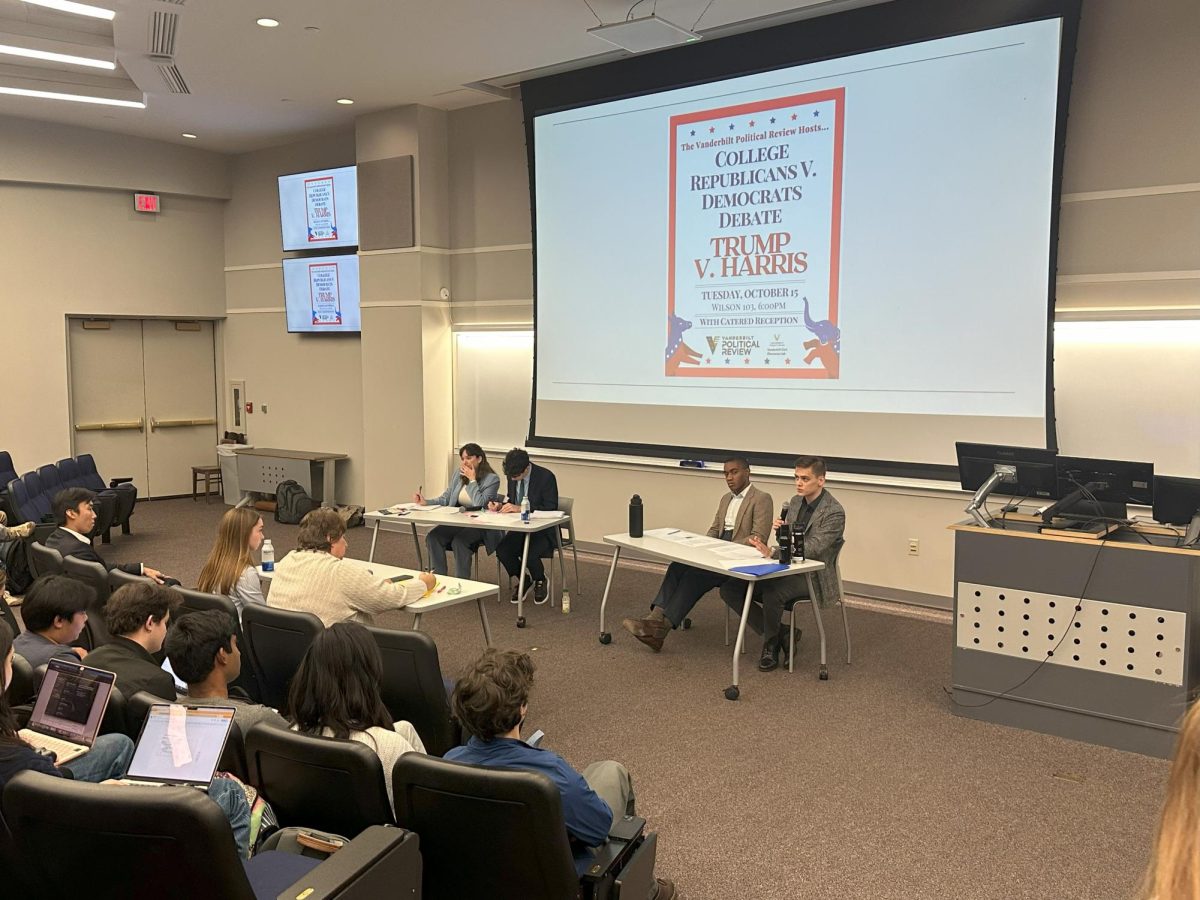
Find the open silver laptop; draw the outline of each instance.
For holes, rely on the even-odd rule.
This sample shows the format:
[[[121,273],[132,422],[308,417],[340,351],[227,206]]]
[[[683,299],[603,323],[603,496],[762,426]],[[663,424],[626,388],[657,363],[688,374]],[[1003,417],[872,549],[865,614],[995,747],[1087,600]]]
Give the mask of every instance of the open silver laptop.
[[[191,707],[180,704],[153,704],[144,720],[124,782],[139,785],[182,785],[207,790],[213,778],[234,721],[234,709],[229,707]]]
[[[117,677],[113,673],[61,659],[51,659],[40,687],[28,725],[19,732],[21,739],[35,748],[53,752],[59,765],[88,753],[95,741]]]

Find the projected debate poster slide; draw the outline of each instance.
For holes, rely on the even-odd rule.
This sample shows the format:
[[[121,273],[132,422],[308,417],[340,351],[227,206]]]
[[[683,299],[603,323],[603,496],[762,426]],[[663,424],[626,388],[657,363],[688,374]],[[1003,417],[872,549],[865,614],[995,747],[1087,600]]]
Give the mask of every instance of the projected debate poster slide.
[[[304,183],[307,241],[311,244],[337,241],[338,237],[334,179],[332,175],[305,179]]]
[[[839,88],[671,116],[670,192],[666,375],[679,377],[768,378],[839,378],[841,333],[838,323],[838,285],[845,90]]]
[[[322,327],[343,325],[338,268],[338,264],[333,262],[321,263],[308,263],[308,273],[310,308],[312,325]]]

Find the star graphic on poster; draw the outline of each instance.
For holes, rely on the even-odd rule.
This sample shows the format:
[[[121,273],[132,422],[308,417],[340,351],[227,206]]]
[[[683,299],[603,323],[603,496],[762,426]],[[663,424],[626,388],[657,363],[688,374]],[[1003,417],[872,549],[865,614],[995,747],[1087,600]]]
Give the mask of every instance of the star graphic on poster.
[[[744,364],[749,365],[750,361],[750,359],[751,358],[747,357],[745,358],[744,359]]]
[[[726,365],[729,365],[731,361],[728,357],[724,361]]]
[[[797,114],[795,113],[794,112],[791,116],[791,120],[794,121],[797,119]]]
[[[814,110],[813,113],[813,117],[819,117],[820,111],[818,110]]]
[[[696,133],[696,132],[694,129],[690,131],[690,136],[695,137]]]
[[[765,358],[764,360],[764,364],[767,365],[771,364],[770,363],[770,359],[769,358]]]
[[[706,364],[711,364],[712,360],[711,361],[711,357],[709,357],[705,359]]]
[[[754,120],[750,120],[748,124],[750,128],[755,126],[755,122]]]
[[[791,366],[791,362],[790,358],[786,358],[785,361],[785,365]]]
[[[771,117],[769,121],[771,125],[776,123],[776,119],[775,117]]]
[[[710,134],[715,132],[715,127],[711,127],[710,126],[709,131]]]
[[[735,129],[735,126],[732,122],[729,126],[729,130],[731,130],[731,131]]]

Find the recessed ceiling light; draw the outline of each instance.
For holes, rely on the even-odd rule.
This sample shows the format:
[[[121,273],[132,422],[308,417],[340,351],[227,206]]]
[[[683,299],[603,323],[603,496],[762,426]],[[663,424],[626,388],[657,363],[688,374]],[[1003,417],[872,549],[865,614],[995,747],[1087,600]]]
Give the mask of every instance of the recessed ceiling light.
[[[146,109],[146,103],[139,101],[133,101],[83,95],[0,86],[0,94],[4,94],[43,99],[51,99],[139,109]]]
[[[310,32],[319,32],[320,30],[319,26],[315,26],[309,25],[311,26],[305,26],[303,30]]]
[[[113,10],[67,0],[24,0],[24,2],[73,14],[108,20],[112,20],[116,14]]]
[[[257,25],[267,28],[271,28],[278,27],[280,23],[275,19],[267,17],[263,17],[256,20]]]
[[[355,101],[350,98],[337,98],[336,103],[343,105],[352,105]]]
[[[79,65],[110,70],[115,70],[115,63],[108,60],[78,56],[9,45],[0,44],[0,54],[16,56],[47,61]]]
[[[197,139],[197,135],[192,133],[184,132],[181,136],[187,139]]]

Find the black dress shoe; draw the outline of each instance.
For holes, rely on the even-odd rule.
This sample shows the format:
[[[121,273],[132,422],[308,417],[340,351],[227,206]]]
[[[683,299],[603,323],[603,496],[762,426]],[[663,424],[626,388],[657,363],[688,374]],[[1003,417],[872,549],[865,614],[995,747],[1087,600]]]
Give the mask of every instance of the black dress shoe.
[[[548,597],[548,592],[547,583],[544,579],[534,582],[534,596],[535,604],[539,605],[545,603]]]
[[[771,671],[777,668],[779,664],[779,653],[778,649],[772,649],[764,647],[758,666],[759,670],[765,672]]]

